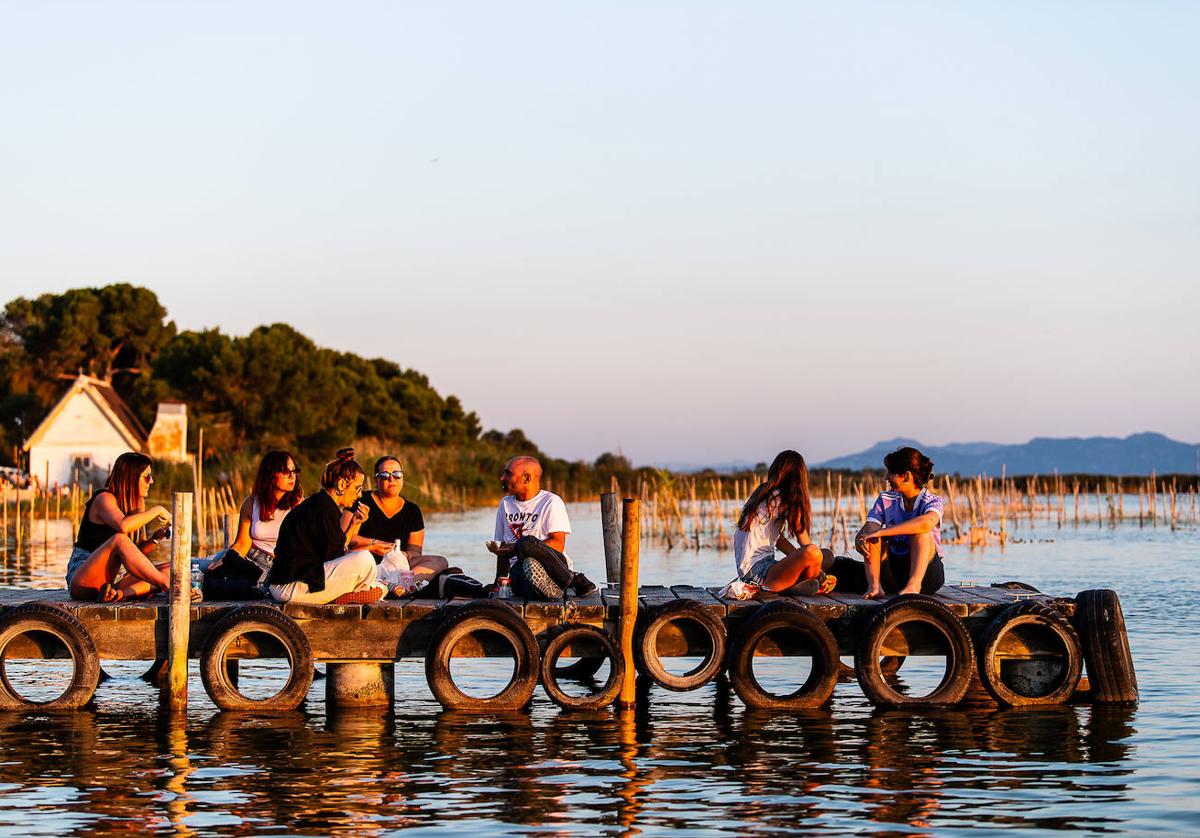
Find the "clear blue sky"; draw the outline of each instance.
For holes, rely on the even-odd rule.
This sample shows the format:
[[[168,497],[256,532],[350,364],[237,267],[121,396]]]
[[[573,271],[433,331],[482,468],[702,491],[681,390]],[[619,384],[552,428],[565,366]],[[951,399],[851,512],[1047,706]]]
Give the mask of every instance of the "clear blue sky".
[[[1197,314],[1200,309],[1200,3],[482,3],[104,2],[0,4],[0,297],[125,281],[154,288],[182,329],[216,326],[236,335],[264,322],[288,321],[324,345],[397,359],[477,411],[487,427],[521,427],[553,455],[584,458],[620,447],[637,462],[765,459],[790,446],[817,460],[902,434],[931,442],[1160,431],[1191,442],[1200,438]]]

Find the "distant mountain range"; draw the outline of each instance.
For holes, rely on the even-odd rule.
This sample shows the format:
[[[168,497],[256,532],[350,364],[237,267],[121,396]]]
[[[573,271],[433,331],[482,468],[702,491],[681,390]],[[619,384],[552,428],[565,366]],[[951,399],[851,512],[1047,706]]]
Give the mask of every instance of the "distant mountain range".
[[[884,455],[907,444],[918,448],[934,461],[936,473],[974,475],[978,474],[998,476],[1004,466],[1009,475],[1051,474],[1055,469],[1064,474],[1149,475],[1153,470],[1160,474],[1191,474],[1200,472],[1200,445],[1179,442],[1157,433],[1145,432],[1124,437],[1052,438],[1037,437],[1023,444],[1003,444],[984,442],[954,443],[942,446],[929,446],[914,440],[899,438],[878,443],[867,450],[817,463],[815,467],[847,469],[881,468]]]

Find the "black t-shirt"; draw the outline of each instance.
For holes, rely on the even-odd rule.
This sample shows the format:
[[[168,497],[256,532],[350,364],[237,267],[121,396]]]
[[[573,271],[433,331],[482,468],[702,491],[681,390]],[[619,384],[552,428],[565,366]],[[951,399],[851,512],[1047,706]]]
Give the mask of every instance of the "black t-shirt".
[[[407,500],[398,512],[390,518],[380,509],[373,492],[364,495],[363,502],[369,507],[369,516],[359,529],[359,536],[389,542],[401,541],[403,550],[408,548],[411,534],[424,530],[423,515],[418,505]],[[382,558],[377,556],[377,563]]]
[[[267,581],[271,585],[285,585],[295,581],[306,582],[311,592],[319,592],[325,589],[324,563],[345,553],[345,534],[341,527],[341,509],[327,492],[319,491],[304,500],[287,514],[280,525],[273,563]]]

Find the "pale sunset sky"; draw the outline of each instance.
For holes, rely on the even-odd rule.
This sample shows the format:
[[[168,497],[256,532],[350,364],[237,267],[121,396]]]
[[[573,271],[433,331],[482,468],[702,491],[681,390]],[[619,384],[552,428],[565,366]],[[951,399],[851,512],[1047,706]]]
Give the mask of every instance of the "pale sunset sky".
[[[759,461],[792,446],[815,462],[903,434],[928,443],[1159,431],[1186,442],[1200,441],[1197,319],[1200,297],[1200,4],[1181,2],[727,2],[549,3],[57,2],[0,2],[0,300],[122,281],[153,288],[179,327],[242,334],[259,324],[286,321],[321,344],[393,360],[426,373],[439,392],[456,394],[490,428],[520,427],[553,456],[588,459],[619,448],[637,463]]]

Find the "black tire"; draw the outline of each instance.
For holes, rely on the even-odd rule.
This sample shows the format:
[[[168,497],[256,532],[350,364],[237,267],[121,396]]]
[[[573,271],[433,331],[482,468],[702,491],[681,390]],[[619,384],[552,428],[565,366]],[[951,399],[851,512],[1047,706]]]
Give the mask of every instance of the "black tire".
[[[972,640],[964,625],[950,609],[931,596],[914,594],[894,597],[879,609],[857,647],[855,657],[856,676],[863,692],[872,703],[878,706],[899,707],[946,706],[956,704],[965,694],[975,670]],[[880,660],[883,641],[895,628],[909,622],[919,622],[930,626],[946,640],[947,670],[939,685],[927,696],[909,696],[896,689],[882,671]]]
[[[594,677],[605,662],[605,657],[586,656],[578,658],[574,663],[564,666],[555,668],[555,677],[559,680],[574,680],[585,681]]]
[[[634,639],[635,660],[639,671],[664,688],[675,691],[687,691],[696,689],[706,684],[723,670],[725,657],[726,633],[723,621],[698,603],[689,600],[677,599],[662,604],[652,609],[638,629]],[[665,670],[657,651],[657,640],[659,632],[668,625],[677,621],[691,623],[699,627],[707,638],[709,647],[704,658],[698,666],[683,675],[675,675]]]
[[[77,710],[92,700],[99,681],[101,667],[96,648],[87,630],[75,616],[61,608],[41,603],[27,603],[7,610],[0,618],[0,710],[26,710],[49,711]],[[45,702],[28,701],[14,689],[7,676],[5,661],[8,648],[13,640],[30,632],[37,632],[50,635],[65,647],[73,663],[72,681],[60,696]]]
[[[1041,593],[1038,589],[1026,583],[1018,581],[1009,581],[1000,583],[992,583],[990,587],[996,588],[1034,593]]]
[[[1113,704],[1134,704],[1139,700],[1139,691],[1123,615],[1118,596],[1114,590],[1098,589],[1080,592],[1076,598],[1075,626],[1079,634],[1093,700],[1098,703]]]
[[[500,602],[479,600],[459,608],[441,622],[435,631],[425,663],[427,681],[434,696],[445,709],[479,712],[518,711],[530,701],[538,680],[540,658],[537,641],[526,623],[512,608]],[[461,639],[478,631],[489,631],[504,639],[510,645],[515,662],[513,675],[507,686],[495,696],[481,698],[468,695],[455,684],[450,668],[453,650]]]
[[[889,655],[882,658],[880,662],[880,670],[886,679],[893,681],[906,660],[906,656],[893,656]],[[856,672],[854,667],[839,661],[838,683],[851,683],[856,681]]]
[[[624,675],[624,662],[616,643],[609,634],[594,626],[578,624],[567,624],[553,635],[542,654],[540,666],[542,685],[547,695],[560,707],[571,710],[596,710],[610,705],[619,693]],[[585,696],[574,696],[567,693],[558,685],[563,671],[572,667],[556,668],[555,664],[564,648],[580,639],[601,645],[604,656],[582,658],[578,663],[597,661],[602,665],[605,659],[610,660],[610,670],[606,681],[595,690]]]
[[[304,700],[313,680],[314,660],[309,640],[295,621],[277,609],[263,605],[251,605],[233,609],[222,617],[209,633],[200,657],[200,672],[206,692],[217,707],[223,710],[287,711],[296,709]],[[291,669],[288,680],[280,692],[265,699],[249,699],[238,690],[236,674],[232,678],[227,656],[229,645],[241,636],[252,632],[271,636],[280,643],[289,661]]]
[[[837,683],[840,664],[836,640],[825,622],[810,611],[795,603],[783,599],[765,604],[745,622],[734,638],[730,649],[728,675],[732,686],[747,707],[755,709],[777,709],[794,710],[820,707],[829,700]],[[766,690],[755,677],[753,666],[755,652],[763,638],[775,632],[785,632],[799,635],[811,651],[812,666],[808,677],[798,689],[786,695],[777,695]]]
[[[1075,690],[1082,673],[1082,656],[1079,639],[1074,629],[1060,614],[1040,602],[1026,601],[1009,606],[990,623],[982,636],[979,650],[978,669],[981,682],[990,695],[1000,704],[1017,707],[1054,705],[1067,702]],[[1044,639],[1058,646],[1061,663],[1054,665],[1047,663],[1029,674],[1039,683],[1028,685],[1032,693],[1017,688],[1018,675],[1006,678],[998,656],[1006,637],[1013,632],[1029,632],[1030,628],[1041,633]]]

